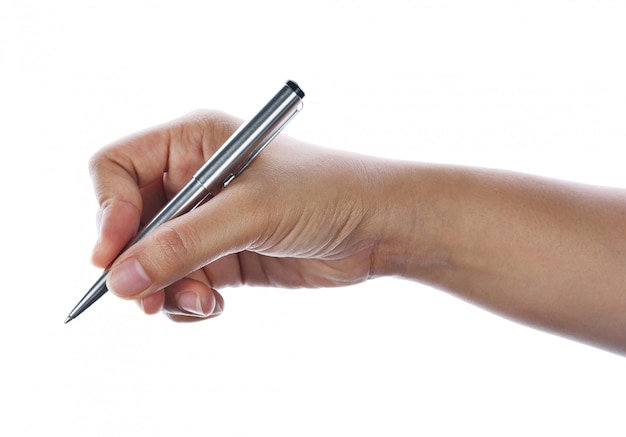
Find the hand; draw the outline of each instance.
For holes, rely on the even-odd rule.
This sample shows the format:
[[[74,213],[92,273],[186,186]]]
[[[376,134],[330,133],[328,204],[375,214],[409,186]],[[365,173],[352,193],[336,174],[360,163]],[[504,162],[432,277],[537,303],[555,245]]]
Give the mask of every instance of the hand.
[[[384,219],[384,197],[375,176],[381,172],[376,159],[317,148],[283,136],[278,136],[243,174],[214,198],[187,214],[163,225],[127,250],[112,264],[108,282],[109,290],[123,298],[138,299],[147,314],[162,310],[175,321],[199,320],[220,314],[225,304],[217,290],[226,286],[249,285],[288,287],[326,287],[353,284],[367,279],[372,275]],[[132,237],[190,178],[207,159],[234,131],[240,122],[224,114],[215,112],[197,112],[166,124],[121,140],[101,150],[90,160],[90,169],[99,205],[99,235],[92,258],[94,264],[101,267],[109,265]]]

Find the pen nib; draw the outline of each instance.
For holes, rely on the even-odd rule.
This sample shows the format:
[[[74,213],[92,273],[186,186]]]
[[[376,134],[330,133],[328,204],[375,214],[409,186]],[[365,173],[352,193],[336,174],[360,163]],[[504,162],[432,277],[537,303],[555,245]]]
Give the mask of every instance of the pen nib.
[[[65,319],[64,325],[65,324],[66,324],[70,322],[72,319],[73,321],[73,318],[69,316]]]

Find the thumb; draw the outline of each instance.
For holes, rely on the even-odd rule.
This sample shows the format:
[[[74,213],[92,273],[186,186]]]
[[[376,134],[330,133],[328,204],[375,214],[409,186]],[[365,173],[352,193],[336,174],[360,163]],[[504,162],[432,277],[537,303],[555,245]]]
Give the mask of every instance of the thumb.
[[[130,299],[143,298],[163,289],[193,272],[226,255],[245,250],[257,237],[259,221],[249,214],[241,214],[241,208],[252,200],[240,184],[234,183],[216,197],[187,214],[177,218],[160,226],[124,252],[111,266],[107,282],[108,289],[120,297]],[[239,275],[239,267],[233,266]]]

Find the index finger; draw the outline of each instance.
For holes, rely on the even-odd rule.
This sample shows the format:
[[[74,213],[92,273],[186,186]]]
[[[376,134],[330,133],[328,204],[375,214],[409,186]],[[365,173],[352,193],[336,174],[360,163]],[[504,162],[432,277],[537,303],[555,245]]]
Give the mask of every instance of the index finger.
[[[139,227],[144,206],[142,196],[142,189],[162,179],[165,196],[177,192],[182,186],[235,128],[237,122],[233,119],[229,119],[223,114],[212,112],[197,112],[121,139],[101,149],[90,160],[89,167],[95,193],[99,206],[99,235],[92,254],[92,262],[97,266],[104,267],[110,264],[135,234]]]

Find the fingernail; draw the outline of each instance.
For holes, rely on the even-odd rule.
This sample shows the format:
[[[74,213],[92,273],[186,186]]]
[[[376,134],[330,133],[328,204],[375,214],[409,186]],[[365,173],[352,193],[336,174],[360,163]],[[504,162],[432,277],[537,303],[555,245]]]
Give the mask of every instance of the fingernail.
[[[223,307],[219,299],[216,299],[215,307],[213,311],[213,315],[220,315],[223,311]]]
[[[151,285],[151,282],[144,270],[135,258],[131,258],[110,271],[107,280],[107,288],[115,294],[121,297],[129,298],[137,296]]]
[[[206,316],[202,308],[201,304],[201,300],[199,294],[195,292],[185,292],[178,296],[178,304],[180,308],[184,311],[194,315],[202,316]]]

